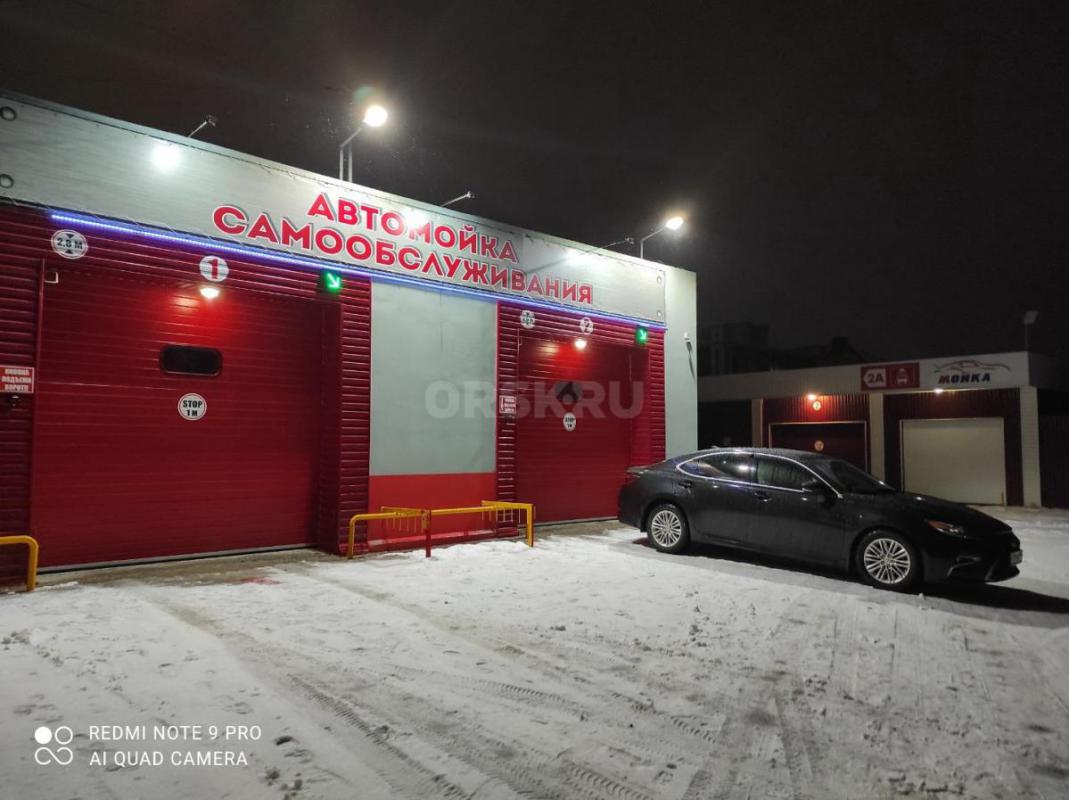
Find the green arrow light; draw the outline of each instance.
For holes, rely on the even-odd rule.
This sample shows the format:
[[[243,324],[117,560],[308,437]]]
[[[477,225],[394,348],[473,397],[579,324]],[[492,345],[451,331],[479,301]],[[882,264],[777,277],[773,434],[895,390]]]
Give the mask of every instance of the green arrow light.
[[[645,327],[637,327],[635,330],[635,343],[638,345],[647,345],[649,333]]]
[[[323,272],[323,288],[328,292],[335,294],[341,292],[343,285],[343,281],[341,276],[335,273],[329,272]]]

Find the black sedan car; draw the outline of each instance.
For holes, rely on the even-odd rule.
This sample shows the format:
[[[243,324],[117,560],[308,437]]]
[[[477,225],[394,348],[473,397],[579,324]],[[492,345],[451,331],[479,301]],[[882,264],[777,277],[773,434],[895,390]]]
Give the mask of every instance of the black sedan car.
[[[652,545],[661,552],[679,553],[693,540],[781,556],[855,572],[876,587],[905,591],[924,581],[965,580],[998,581],[1016,576],[1022,555],[1019,540],[1005,523],[962,504],[896,490],[844,461],[800,451],[755,448],[723,449],[718,448],[628,470],[630,479],[619,492],[619,519],[646,532]]]

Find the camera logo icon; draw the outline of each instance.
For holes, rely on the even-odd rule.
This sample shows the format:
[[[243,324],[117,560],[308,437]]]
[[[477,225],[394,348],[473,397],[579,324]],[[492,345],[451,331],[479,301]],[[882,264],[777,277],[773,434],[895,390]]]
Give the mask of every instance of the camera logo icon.
[[[34,733],[34,739],[39,746],[35,751],[34,757],[37,764],[42,765],[58,764],[64,766],[68,765],[72,762],[74,757],[73,751],[68,745],[72,742],[74,734],[71,728],[67,726],[59,726],[54,730],[46,726],[39,726]],[[48,745],[59,745],[53,748]]]

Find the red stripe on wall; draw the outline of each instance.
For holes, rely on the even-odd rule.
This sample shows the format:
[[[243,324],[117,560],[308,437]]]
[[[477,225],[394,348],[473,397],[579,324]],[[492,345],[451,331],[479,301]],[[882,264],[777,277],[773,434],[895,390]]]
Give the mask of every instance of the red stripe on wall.
[[[495,499],[496,473],[459,473],[454,474],[396,475],[378,475],[369,477],[369,511],[376,511],[385,506],[427,509],[479,506],[482,501]],[[423,544],[422,537],[417,534],[412,525],[389,526],[379,523],[372,523],[368,536],[374,545],[369,549],[390,549],[397,546],[417,547]],[[476,531],[487,527],[487,519],[479,515],[461,515],[435,520],[432,525],[432,538],[439,542],[457,539],[454,533]]]

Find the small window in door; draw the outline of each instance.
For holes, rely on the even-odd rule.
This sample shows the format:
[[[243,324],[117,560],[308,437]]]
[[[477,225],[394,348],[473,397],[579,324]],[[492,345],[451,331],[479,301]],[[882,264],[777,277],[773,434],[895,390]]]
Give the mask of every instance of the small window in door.
[[[222,355],[220,351],[212,348],[178,345],[166,345],[161,350],[160,358],[161,368],[164,372],[175,374],[209,376],[216,376],[221,373],[222,363]]]
[[[794,463],[783,459],[764,457],[758,457],[757,470],[758,482],[762,485],[774,488],[801,490],[806,481],[814,479],[811,473]]]
[[[691,460],[681,465],[680,469],[686,473],[702,477],[739,481],[754,482],[754,467],[752,457],[746,454],[715,454]]]

